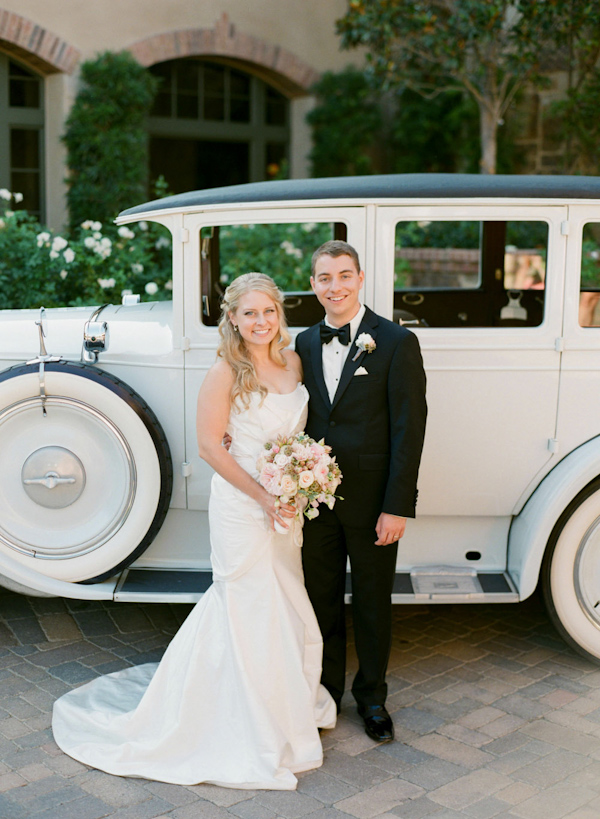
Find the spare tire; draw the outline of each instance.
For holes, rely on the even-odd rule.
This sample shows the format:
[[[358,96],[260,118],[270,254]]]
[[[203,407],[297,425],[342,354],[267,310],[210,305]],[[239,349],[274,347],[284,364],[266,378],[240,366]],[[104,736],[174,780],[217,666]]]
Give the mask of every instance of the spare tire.
[[[14,366],[0,373],[0,572],[3,553],[49,577],[72,582],[98,582],[118,572],[139,556],[153,541],[166,516],[171,496],[173,477],[171,456],[164,431],[148,404],[129,386],[116,377],[93,366],[63,360],[45,363],[41,373],[39,362]]]

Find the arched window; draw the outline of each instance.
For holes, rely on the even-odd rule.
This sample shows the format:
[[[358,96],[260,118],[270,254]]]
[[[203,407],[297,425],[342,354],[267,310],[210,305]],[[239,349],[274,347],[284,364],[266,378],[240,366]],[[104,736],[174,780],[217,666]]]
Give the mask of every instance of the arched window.
[[[288,102],[285,96],[256,76],[226,63],[186,58],[157,64],[149,70],[160,80],[159,89],[148,123],[150,142],[150,176],[152,182],[162,173],[174,193],[197,189],[269,179],[276,175],[288,156],[289,130]]]
[[[9,56],[0,52],[0,186],[23,194],[24,198],[21,206],[39,218],[43,218],[43,127],[44,123],[43,102],[43,81],[39,76]]]

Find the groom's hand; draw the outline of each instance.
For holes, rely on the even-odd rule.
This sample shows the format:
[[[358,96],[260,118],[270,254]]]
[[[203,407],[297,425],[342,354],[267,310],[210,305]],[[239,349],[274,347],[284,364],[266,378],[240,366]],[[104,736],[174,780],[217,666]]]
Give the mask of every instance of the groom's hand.
[[[378,538],[375,542],[375,545],[388,545],[400,539],[404,535],[407,518],[382,512],[379,517],[375,528]]]

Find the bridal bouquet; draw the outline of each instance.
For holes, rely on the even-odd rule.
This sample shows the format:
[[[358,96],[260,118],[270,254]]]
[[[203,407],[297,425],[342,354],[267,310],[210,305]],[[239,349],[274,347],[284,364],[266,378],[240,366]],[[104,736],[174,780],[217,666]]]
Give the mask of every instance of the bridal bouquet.
[[[331,510],[337,499],[343,499],[334,494],[341,481],[342,475],[334,456],[330,456],[331,448],[322,441],[317,442],[305,433],[301,432],[291,437],[280,437],[275,441],[265,443],[265,452],[259,456],[257,466],[261,485],[271,494],[277,496],[280,502],[295,505],[298,510],[297,516],[303,508],[305,516],[310,519],[319,516],[318,505],[324,502]]]

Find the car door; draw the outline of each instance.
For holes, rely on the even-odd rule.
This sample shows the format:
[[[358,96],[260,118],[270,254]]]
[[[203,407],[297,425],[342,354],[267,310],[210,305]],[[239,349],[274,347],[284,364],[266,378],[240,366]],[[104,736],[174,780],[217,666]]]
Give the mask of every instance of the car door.
[[[567,218],[566,207],[460,203],[442,206],[379,207],[372,251],[375,274],[374,309],[388,317],[408,321],[421,343],[428,380],[429,417],[419,483],[417,519],[410,523],[399,553],[399,566],[447,565],[475,567],[479,570],[502,570],[506,564],[506,542],[509,523],[539,479],[556,462],[555,448],[563,288],[566,239],[560,228]]]
[[[197,513],[198,538],[200,559],[206,563],[209,554],[207,516],[212,471],[197,455],[196,430],[196,404],[198,392],[205,375],[214,362],[218,343],[219,296],[230,281],[241,273],[255,271],[271,274],[286,294],[286,311],[292,337],[301,329],[320,320],[323,312],[310,288],[310,256],[322,242],[335,238],[347,239],[362,252],[365,247],[365,213],[363,207],[297,207],[284,205],[276,208],[246,206],[185,215],[184,278],[185,394],[187,470],[187,508]]]

